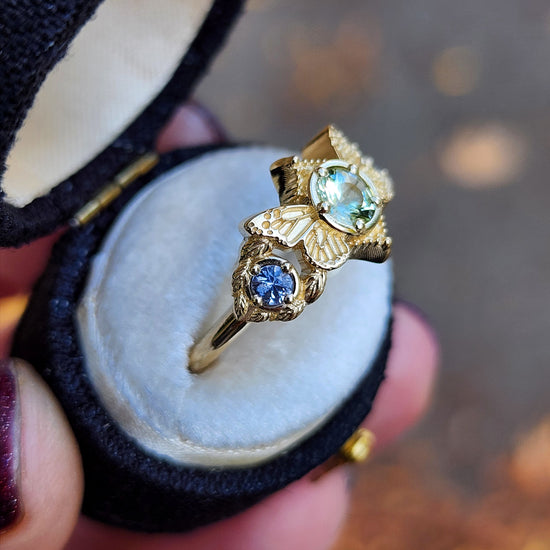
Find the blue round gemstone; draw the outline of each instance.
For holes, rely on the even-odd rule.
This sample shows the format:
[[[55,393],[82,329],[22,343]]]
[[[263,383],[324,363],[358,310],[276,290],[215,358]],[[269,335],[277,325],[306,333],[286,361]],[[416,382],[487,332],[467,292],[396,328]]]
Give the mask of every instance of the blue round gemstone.
[[[292,275],[283,271],[280,265],[276,264],[264,264],[260,269],[259,273],[252,276],[250,286],[252,294],[261,298],[264,307],[278,307],[284,304],[285,297],[293,294],[295,290],[295,280]]]

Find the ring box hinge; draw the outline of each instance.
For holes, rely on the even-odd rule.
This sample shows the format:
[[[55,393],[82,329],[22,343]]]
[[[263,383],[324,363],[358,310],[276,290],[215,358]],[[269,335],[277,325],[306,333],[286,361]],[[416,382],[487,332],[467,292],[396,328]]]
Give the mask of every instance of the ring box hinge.
[[[81,208],[78,211],[69,222],[70,227],[80,227],[86,224],[97,215],[106,208],[133,182],[153,169],[159,161],[159,155],[154,152],[147,152],[139,157],[121,171],[109,182],[89,201]]]

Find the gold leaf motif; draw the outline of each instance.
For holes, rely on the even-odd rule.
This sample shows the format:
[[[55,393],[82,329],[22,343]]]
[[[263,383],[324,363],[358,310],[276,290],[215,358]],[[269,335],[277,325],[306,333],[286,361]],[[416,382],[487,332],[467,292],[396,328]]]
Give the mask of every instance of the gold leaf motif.
[[[266,239],[251,238],[246,241],[242,248],[241,253],[241,258],[245,258],[261,256],[267,254],[271,251],[272,247],[270,242]]]
[[[296,309],[288,307],[278,311],[277,319],[283,321],[288,321],[292,320],[297,317],[297,316],[301,311],[301,309]]]
[[[269,320],[270,315],[269,312],[265,311],[258,310],[251,314],[251,315],[249,319],[251,322],[261,322]]]
[[[310,274],[307,278],[305,282],[305,300],[307,303],[311,303],[318,299],[324,291],[326,280],[326,273],[321,271],[317,271]]]
[[[387,238],[381,241],[369,241],[363,242],[355,247],[354,248],[352,258],[370,261],[376,263],[382,263],[390,256],[391,248],[391,238]]]
[[[239,292],[235,297],[234,308],[235,315],[238,320],[243,319],[246,315],[248,308],[248,302],[246,297],[243,292]]]
[[[234,272],[232,278],[232,288],[234,293],[242,289],[244,285],[246,274],[248,271],[248,265],[240,263]]]
[[[271,175],[277,189],[279,196],[281,205],[287,204],[291,201],[295,201],[296,197],[298,194],[298,174],[296,170],[296,164],[293,157],[287,157],[273,163],[270,169]]]
[[[243,278],[235,275],[233,276],[232,283],[232,289],[234,293],[238,292],[239,291],[243,288]]]

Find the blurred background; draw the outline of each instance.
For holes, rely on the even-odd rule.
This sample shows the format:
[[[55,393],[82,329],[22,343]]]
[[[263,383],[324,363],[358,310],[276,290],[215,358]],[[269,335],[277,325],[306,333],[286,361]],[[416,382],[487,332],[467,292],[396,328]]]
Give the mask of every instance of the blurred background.
[[[217,114],[234,137],[298,148],[330,120],[337,124],[395,178],[398,194],[388,213],[394,247],[398,295],[418,304],[438,330],[443,350],[442,371],[430,413],[415,431],[359,471],[348,522],[337,548],[341,550],[448,550],[550,550],[550,341],[548,315],[550,308],[550,183],[550,3],[543,0],[345,0],[249,0],[247,11],[206,79],[200,85],[196,96]]]

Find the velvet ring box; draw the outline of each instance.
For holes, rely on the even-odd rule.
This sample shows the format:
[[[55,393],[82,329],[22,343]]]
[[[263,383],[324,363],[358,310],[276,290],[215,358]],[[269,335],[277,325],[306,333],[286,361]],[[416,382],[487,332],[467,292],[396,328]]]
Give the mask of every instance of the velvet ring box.
[[[182,149],[159,157],[114,201],[97,210],[84,225],[67,229],[54,249],[49,266],[38,283],[17,332],[12,354],[30,361],[50,385],[65,410],[80,445],[86,477],[84,512],[97,520],[142,531],[183,531],[235,514],[303,476],[333,456],[368,414],[383,376],[390,343],[392,287],[391,263],[348,262],[330,281],[322,298],[291,323],[274,322],[253,326],[220,357],[216,368],[196,376],[187,370],[188,351],[199,334],[231,304],[230,278],[242,239],[237,224],[244,218],[278,203],[269,173],[270,163],[293,152],[272,146],[228,146]],[[154,3],[125,0],[36,2],[19,0],[0,10],[2,39],[1,152],[4,166],[0,210],[0,245],[17,246],[68,224],[69,220],[114,177],[154,148],[155,137],[172,112],[186,97],[223,40],[241,6],[237,0],[163,0]]]

